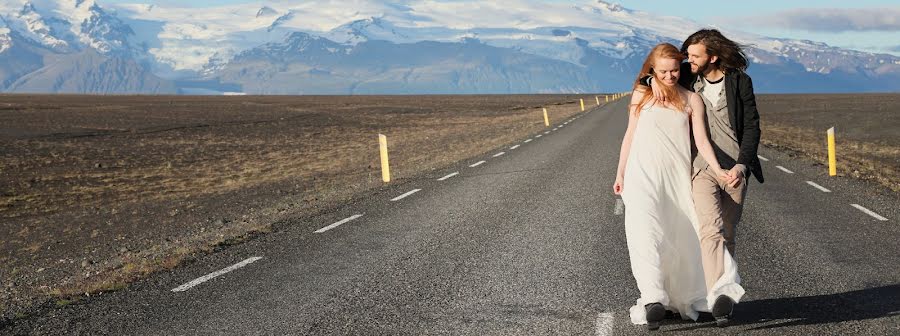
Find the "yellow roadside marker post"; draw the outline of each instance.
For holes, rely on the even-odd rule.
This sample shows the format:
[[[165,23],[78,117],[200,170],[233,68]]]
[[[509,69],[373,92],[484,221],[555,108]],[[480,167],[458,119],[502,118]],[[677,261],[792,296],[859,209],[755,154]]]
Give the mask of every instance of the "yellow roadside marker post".
[[[609,96],[607,95],[605,95],[605,103],[608,103],[609,101]]]
[[[828,149],[829,169],[829,176],[836,176],[836,161],[835,130],[833,126],[832,128],[828,129],[827,134]]]
[[[580,105],[582,113],[584,110],[585,112],[584,100],[582,97],[580,100]]]
[[[390,182],[390,171],[389,164],[387,143],[387,139],[385,135],[379,134],[379,142],[380,152],[382,171],[382,178],[385,183]]]
[[[548,116],[548,112],[546,108],[543,108],[543,113],[545,124],[545,126],[549,127],[550,125]]]

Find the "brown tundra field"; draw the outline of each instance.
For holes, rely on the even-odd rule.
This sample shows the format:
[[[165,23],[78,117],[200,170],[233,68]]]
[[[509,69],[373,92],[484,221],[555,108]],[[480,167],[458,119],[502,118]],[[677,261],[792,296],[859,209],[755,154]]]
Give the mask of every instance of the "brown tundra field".
[[[168,269],[197,255],[276,229],[279,222],[316,214],[382,187],[376,134],[388,135],[394,183],[400,183],[512,142],[544,129],[541,107],[548,107],[552,124],[579,113],[578,97],[593,107],[595,95],[368,96],[247,96],[243,97],[0,95],[0,313],[0,320],[15,318],[35,307],[68,304],[85,295],[121,288],[131,281],[157,271]],[[845,95],[758,95],[765,145],[788,151],[814,164],[825,163],[825,129],[837,126],[840,175],[863,179],[890,193],[900,192],[900,94],[851,94]]]

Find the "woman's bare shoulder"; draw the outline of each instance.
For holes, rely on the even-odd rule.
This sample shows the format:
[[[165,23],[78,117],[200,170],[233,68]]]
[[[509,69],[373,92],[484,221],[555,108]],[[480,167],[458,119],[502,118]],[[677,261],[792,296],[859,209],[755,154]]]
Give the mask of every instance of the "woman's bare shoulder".
[[[631,98],[631,102],[632,104],[636,104],[640,102],[643,98],[645,95],[650,94],[649,90],[648,90],[641,87],[634,89],[632,92]]]

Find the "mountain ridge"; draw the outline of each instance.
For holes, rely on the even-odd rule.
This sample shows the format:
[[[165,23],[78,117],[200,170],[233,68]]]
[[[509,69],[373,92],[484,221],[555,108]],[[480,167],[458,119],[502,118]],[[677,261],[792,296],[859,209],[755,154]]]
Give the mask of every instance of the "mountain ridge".
[[[682,18],[658,16],[602,1],[535,5],[527,0],[502,0],[507,7],[463,1],[448,3],[361,1],[355,13],[333,12],[341,5],[335,1],[271,1],[258,5],[237,5],[198,9],[133,4],[106,6],[92,0],[13,0],[0,6],[0,60],[22,66],[0,68],[0,92],[101,93],[193,93],[189,83],[222,83],[220,88],[204,86],[204,93],[223,93],[236,88],[246,93],[302,94],[309,92],[333,94],[384,93],[566,93],[628,90],[647,51],[660,41],[680,45],[679,38],[705,26]],[[900,90],[900,57],[835,48],[819,42],[762,37],[739,32],[723,31],[744,45],[752,64],[749,70],[760,92],[855,92]],[[277,89],[263,82],[267,79],[282,78]],[[61,85],[46,78],[61,78],[63,72],[69,84]],[[509,24],[491,26],[490,17]],[[305,80],[290,81],[291,75]],[[305,43],[307,49],[291,43]],[[453,62],[453,54],[463,58]],[[459,82],[468,76],[474,80]],[[68,62],[77,66],[60,66]]]

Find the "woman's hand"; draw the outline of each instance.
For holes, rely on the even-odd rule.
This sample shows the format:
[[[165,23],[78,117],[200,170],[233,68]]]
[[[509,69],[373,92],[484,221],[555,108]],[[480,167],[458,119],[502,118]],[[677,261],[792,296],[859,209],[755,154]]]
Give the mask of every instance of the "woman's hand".
[[[723,170],[719,165],[715,165],[710,167],[713,171],[716,176],[718,176],[721,181],[726,182],[730,181],[732,179],[728,171]]]
[[[613,189],[615,195],[621,195],[623,191],[623,177],[619,176],[617,176],[614,184]]]

